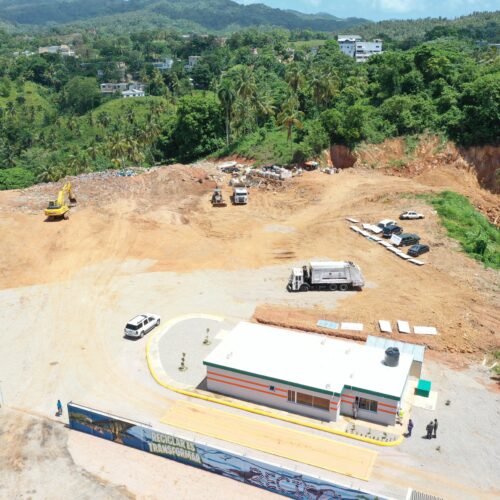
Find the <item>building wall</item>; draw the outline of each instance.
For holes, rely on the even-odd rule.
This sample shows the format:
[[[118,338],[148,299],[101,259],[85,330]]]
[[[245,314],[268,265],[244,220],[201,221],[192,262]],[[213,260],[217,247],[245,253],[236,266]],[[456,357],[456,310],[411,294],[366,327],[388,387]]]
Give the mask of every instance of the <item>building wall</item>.
[[[374,395],[351,389],[345,389],[342,393],[341,399],[340,412],[342,415],[353,416],[353,404],[357,397],[377,402],[377,411],[375,412],[359,408],[357,418],[385,425],[395,425],[398,406],[400,402],[399,400],[394,400],[384,397]]]
[[[296,413],[326,421],[335,421],[339,413],[339,397],[296,387],[282,383],[269,381],[258,377],[254,377],[218,368],[207,366],[207,388],[211,391],[229,395],[239,399],[243,399],[267,406],[284,410],[289,412]],[[297,393],[328,400],[330,401],[329,410],[322,409],[307,405],[289,401],[289,391],[293,391],[297,401]]]

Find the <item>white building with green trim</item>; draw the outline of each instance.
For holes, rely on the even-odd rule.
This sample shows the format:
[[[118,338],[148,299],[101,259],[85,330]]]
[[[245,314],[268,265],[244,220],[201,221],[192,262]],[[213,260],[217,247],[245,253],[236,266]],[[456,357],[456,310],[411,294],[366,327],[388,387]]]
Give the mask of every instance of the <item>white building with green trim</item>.
[[[407,385],[413,358],[412,354],[400,353],[398,366],[389,366],[384,363],[385,349],[340,340],[320,335],[289,330],[241,321],[204,360],[207,371],[207,388],[211,391],[228,395],[236,398],[327,421],[336,421],[340,414],[348,415],[386,425],[394,425]]]

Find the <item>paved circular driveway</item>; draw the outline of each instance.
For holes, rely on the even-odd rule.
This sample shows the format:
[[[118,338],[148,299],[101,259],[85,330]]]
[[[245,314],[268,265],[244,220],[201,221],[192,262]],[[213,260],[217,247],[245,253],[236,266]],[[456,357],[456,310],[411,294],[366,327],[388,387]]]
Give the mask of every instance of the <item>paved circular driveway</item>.
[[[162,333],[158,343],[159,356],[163,370],[171,380],[184,387],[188,386],[194,388],[203,383],[206,375],[206,370],[202,360],[218,345],[228,331],[235,325],[225,320],[210,319],[201,317],[193,317],[176,323]],[[178,370],[181,362],[182,353],[186,354],[185,361],[186,371]],[[203,344],[207,334],[209,328],[208,336],[210,345]]]

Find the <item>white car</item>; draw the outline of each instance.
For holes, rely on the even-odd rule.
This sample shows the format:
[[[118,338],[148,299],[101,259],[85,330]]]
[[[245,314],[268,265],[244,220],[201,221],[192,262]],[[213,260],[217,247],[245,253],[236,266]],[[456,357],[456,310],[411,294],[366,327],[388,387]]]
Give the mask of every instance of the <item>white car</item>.
[[[159,315],[153,314],[142,314],[144,315],[139,315],[131,319],[125,326],[124,333],[126,337],[133,337],[137,338],[142,337],[147,333],[160,324],[161,319]]]
[[[401,220],[416,219],[423,219],[424,217],[424,215],[420,213],[418,213],[414,211],[408,211],[401,213],[399,217]]]
[[[386,226],[394,225],[398,225],[396,223],[396,221],[389,219],[383,219],[376,225],[383,230]]]

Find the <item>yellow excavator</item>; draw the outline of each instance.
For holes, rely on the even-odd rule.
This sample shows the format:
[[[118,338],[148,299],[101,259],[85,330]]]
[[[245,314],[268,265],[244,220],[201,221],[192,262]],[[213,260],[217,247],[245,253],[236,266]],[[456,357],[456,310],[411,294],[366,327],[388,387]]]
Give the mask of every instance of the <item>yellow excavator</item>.
[[[76,206],[76,199],[73,194],[72,189],[71,183],[68,181],[59,192],[56,201],[50,201],[46,209],[45,210],[45,214],[49,220],[60,219],[62,218],[66,220],[69,219],[69,215],[70,207]],[[68,198],[69,202],[66,201],[66,197]]]

